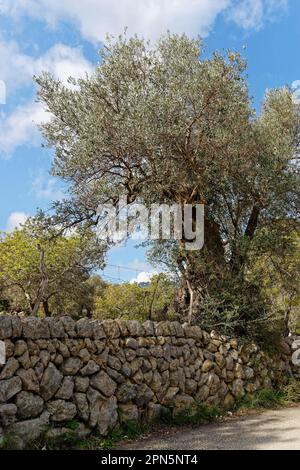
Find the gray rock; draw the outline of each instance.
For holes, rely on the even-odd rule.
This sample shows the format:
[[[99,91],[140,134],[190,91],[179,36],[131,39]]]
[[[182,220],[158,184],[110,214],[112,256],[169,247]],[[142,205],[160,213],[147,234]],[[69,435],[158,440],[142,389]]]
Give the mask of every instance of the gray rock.
[[[142,407],[148,404],[152,399],[154,395],[154,394],[150,388],[145,384],[143,384],[137,387],[137,392],[134,402],[140,407]]]
[[[139,345],[137,340],[134,338],[133,338],[130,337],[125,339],[125,346],[128,348],[134,349],[134,350],[138,349]]]
[[[78,392],[85,392],[88,390],[89,384],[89,378],[87,377],[75,377],[74,381],[75,385],[75,390]]]
[[[51,363],[50,363],[44,372],[41,382],[40,387],[40,392],[42,397],[46,401],[52,398],[58,390],[61,384],[63,377],[62,373]]]
[[[89,408],[89,404],[85,393],[75,393],[74,396],[74,401],[76,405],[78,414],[78,416],[86,422],[89,420],[89,415],[90,413]]]
[[[4,379],[8,379],[12,377],[18,369],[19,368],[19,364],[17,360],[13,357],[10,357],[7,362],[2,371],[0,375],[0,380]]]
[[[20,338],[22,335],[22,322],[20,318],[16,316],[12,316],[11,318],[12,330],[12,337],[15,338]]]
[[[142,324],[146,336],[154,336],[155,329],[154,324],[154,322],[150,320],[148,320]]]
[[[40,417],[35,419],[17,422],[13,424],[7,428],[7,433],[15,442],[14,449],[24,449],[27,444],[34,440],[38,439],[46,430],[49,423],[49,418],[50,414],[48,412],[44,412]]]
[[[73,338],[77,337],[76,328],[76,323],[72,318],[67,316],[60,317],[65,331],[68,336],[68,337]]]
[[[205,402],[207,399],[209,395],[210,391],[209,387],[207,385],[203,385],[198,391],[196,395],[197,400],[200,402]]]
[[[40,319],[32,317],[28,317],[30,318],[25,318],[23,321],[23,337],[27,339],[46,339],[50,338],[50,333],[48,325],[46,321],[46,319]]]
[[[64,338],[67,336],[64,329],[64,325],[62,320],[52,317],[48,317],[43,319],[47,324],[50,332],[51,338]]]
[[[87,397],[89,404],[90,415],[89,418],[89,425],[93,428],[97,425],[100,415],[100,411],[102,406],[106,399],[102,394],[91,387],[90,386],[87,392]]]
[[[163,409],[162,405],[156,403],[150,402],[147,407],[147,418],[149,422],[154,421],[159,419],[161,415]]]
[[[11,318],[10,316],[6,316],[0,315],[0,340],[4,340],[9,338],[12,337],[12,323]]]
[[[108,357],[107,362],[109,367],[118,371],[120,371],[122,367],[122,363],[121,362],[117,357],[110,355],[108,355]]]
[[[28,369],[31,368],[31,362],[30,357],[28,351],[24,351],[26,352],[18,358],[19,363],[24,369]]]
[[[17,406],[14,404],[2,404],[4,405],[0,405],[0,426],[6,427],[10,425],[14,422],[15,422],[17,410]]]
[[[120,416],[120,421],[123,422],[128,422],[138,421],[139,417],[139,413],[138,408],[137,406],[131,403],[126,403],[128,404],[122,404],[119,406]]]
[[[112,396],[108,400],[104,402],[101,408],[97,426],[98,431],[102,436],[106,436],[110,430],[112,430],[116,425],[118,421],[117,402],[116,398]]]
[[[73,377],[67,376],[63,379],[61,386],[55,395],[55,398],[61,399],[68,400],[72,397],[74,388],[74,381]]]
[[[92,325],[93,333],[93,338],[96,340],[100,340],[106,338],[106,335],[104,330],[100,322],[96,320],[97,321],[93,321]]]
[[[232,386],[232,394],[236,397],[241,397],[245,395],[244,384],[244,383],[241,379],[237,379],[233,381]]]
[[[15,395],[22,390],[22,382],[20,378],[21,377],[14,377],[9,379],[0,381],[0,403],[5,403],[8,401]]]
[[[40,353],[40,358],[42,363],[44,367],[47,367],[50,361],[50,354],[48,350],[42,350]]]
[[[75,404],[67,401],[61,400],[55,400],[53,401],[49,401],[47,404],[47,409],[51,416],[51,420],[55,422],[60,422],[67,421],[72,419],[76,416],[77,410]]]
[[[29,370],[24,369],[20,369],[17,371],[17,375],[21,378],[22,382],[22,388],[26,391],[30,391],[39,392],[40,389],[39,382],[35,373],[33,369],[27,369]]]
[[[76,357],[71,357],[69,358],[68,358],[63,362],[62,367],[61,369],[64,375],[76,375],[82,365],[82,363],[80,359]]]
[[[134,320],[128,320],[127,323],[127,327],[130,335],[133,336],[144,336],[145,334],[145,332],[142,325],[138,321]]]
[[[117,387],[117,385],[109,376],[106,372],[102,371],[100,371],[95,375],[91,378],[90,383],[91,386],[102,393],[106,396],[109,397],[114,394],[115,391]]]
[[[83,348],[79,353],[79,356],[82,361],[84,364],[88,363],[89,359],[90,361],[91,355],[88,349],[87,348]]]
[[[78,337],[87,338],[92,338],[93,336],[93,321],[87,318],[82,318],[76,322],[76,329]]]
[[[137,386],[129,383],[125,383],[118,387],[118,389],[116,395],[117,399],[119,403],[126,403],[130,401],[136,397],[137,393]]]
[[[22,419],[36,418],[38,416],[42,413],[44,405],[44,400],[39,396],[29,392],[23,391],[17,395],[16,400],[17,410],[18,416]]]
[[[83,376],[88,376],[94,374],[100,370],[100,366],[94,362],[96,361],[90,360],[85,367],[84,367],[80,370],[80,374]]]
[[[17,357],[22,356],[27,350],[27,343],[23,340],[19,340],[15,342],[14,356]]]
[[[119,338],[120,336],[120,330],[117,322],[113,320],[105,320],[102,322],[102,326],[104,330],[106,337],[111,338]]]

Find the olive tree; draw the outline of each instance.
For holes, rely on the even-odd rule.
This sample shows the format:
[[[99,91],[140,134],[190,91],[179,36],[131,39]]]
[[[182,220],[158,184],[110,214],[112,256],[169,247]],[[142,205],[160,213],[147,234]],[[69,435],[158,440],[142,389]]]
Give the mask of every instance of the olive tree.
[[[182,207],[201,203],[205,205],[205,245],[201,251],[188,251],[185,246],[190,237],[183,231],[182,239],[174,243],[160,243],[155,248],[162,258],[168,258],[181,276],[186,299],[192,315],[191,295],[195,292],[194,305],[199,310],[210,292],[225,289],[231,285],[239,286],[244,292],[248,288],[247,274],[250,268],[249,254],[260,240],[260,250],[264,245],[264,233],[273,238],[274,251],[279,246],[278,239],[291,229],[298,230],[300,189],[298,148],[299,144],[299,106],[295,103],[288,87],[267,92],[260,115],[253,110],[245,77],[245,63],[237,53],[213,54],[211,58],[203,58],[202,41],[176,35],[166,34],[153,45],[139,38],[109,38],[100,52],[100,62],[92,75],[76,81],[70,78],[72,87],[67,87],[46,73],[37,78],[39,99],[51,114],[51,120],[42,126],[42,132],[49,146],[54,148],[53,174],[69,183],[69,199],[55,204],[57,224],[89,226],[99,223],[98,204],[116,204],[120,196],[126,194],[129,202],[178,204]],[[250,298],[260,289],[256,284]]]

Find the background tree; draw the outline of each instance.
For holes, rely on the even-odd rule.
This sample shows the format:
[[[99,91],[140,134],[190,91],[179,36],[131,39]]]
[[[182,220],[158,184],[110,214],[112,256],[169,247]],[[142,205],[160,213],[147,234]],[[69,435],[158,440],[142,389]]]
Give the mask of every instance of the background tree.
[[[11,308],[22,309],[36,316],[41,305],[45,315],[68,313],[66,306],[77,304],[77,311],[69,313],[80,314],[84,307],[91,314],[90,299],[92,290],[89,286],[90,272],[103,265],[103,252],[94,235],[90,233],[83,237],[76,234],[66,236],[58,235],[53,238],[53,229],[48,233],[41,234],[35,223],[32,219],[20,229],[2,235],[0,243],[0,280],[6,300],[11,301]]]
[[[176,287],[176,283],[168,276],[162,273],[152,277],[148,285],[143,287],[136,283],[112,284],[107,285],[102,291],[100,295],[96,295],[95,304],[94,317],[102,319],[111,318],[136,319],[142,321],[149,319],[156,320],[160,320],[168,318],[174,318],[174,310],[173,303]]]

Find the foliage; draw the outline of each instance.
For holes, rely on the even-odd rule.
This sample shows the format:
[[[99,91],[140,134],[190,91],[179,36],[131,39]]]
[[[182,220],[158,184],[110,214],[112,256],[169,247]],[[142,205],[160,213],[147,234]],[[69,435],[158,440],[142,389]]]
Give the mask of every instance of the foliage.
[[[267,389],[262,389],[258,390],[253,394],[247,394],[243,397],[238,400],[237,401],[234,408],[237,410],[246,408],[247,409],[270,408],[275,408],[285,403],[285,393],[283,392],[269,388]]]
[[[134,319],[144,321],[147,319],[153,319],[158,320],[167,318],[172,315],[172,303],[175,293],[175,285],[165,274],[160,274],[152,277],[151,282],[146,286],[142,287],[136,283],[114,284],[108,285],[103,291],[101,295],[96,297],[95,304],[94,316],[98,318],[111,318]]]
[[[290,402],[300,402],[300,380],[295,379],[291,379],[289,383],[285,386],[283,390],[287,401]]]
[[[45,315],[65,313],[83,315],[83,310],[90,311],[91,297],[93,290],[89,277],[91,272],[97,267],[102,265],[103,259],[101,247],[99,247],[93,234],[86,234],[84,238],[75,233],[69,236],[64,236],[57,233],[54,237],[48,233],[35,230],[34,222],[30,221],[29,223],[11,233],[2,234],[0,242],[0,281],[2,286],[4,298],[10,302],[11,309],[24,311],[33,314],[35,309],[42,305]]]
[[[55,149],[53,173],[70,184],[70,198],[55,205],[54,223],[67,227],[76,224],[83,227],[96,225],[103,215],[98,210],[99,204],[116,204],[121,194],[127,194],[129,202],[180,204],[205,204],[205,245],[202,251],[187,251],[186,246],[189,237],[185,230],[179,243],[160,243],[155,255],[158,262],[167,261],[181,276],[183,293],[180,311],[189,308],[189,320],[196,316],[199,322],[206,321],[206,305],[216,302],[215,315],[216,324],[232,325],[239,334],[255,334],[274,312],[271,296],[260,279],[266,275],[264,257],[271,254],[280,264],[285,252],[280,250],[291,231],[299,233],[300,183],[299,178],[299,106],[293,100],[290,90],[285,88],[268,91],[259,116],[253,111],[245,79],[245,63],[237,53],[215,54],[209,59],[202,58],[202,41],[167,33],[154,46],[136,37],[109,38],[101,51],[101,61],[93,75],[75,82],[71,90],[46,73],[36,78],[39,88],[39,98],[53,117],[41,127],[48,144]]]

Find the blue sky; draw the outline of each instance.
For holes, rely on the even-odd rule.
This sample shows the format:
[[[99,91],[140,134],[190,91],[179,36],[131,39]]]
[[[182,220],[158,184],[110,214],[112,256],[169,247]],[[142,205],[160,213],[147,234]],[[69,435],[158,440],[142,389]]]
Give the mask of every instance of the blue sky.
[[[41,139],[37,130],[37,123],[46,118],[43,109],[35,101],[35,89],[31,77],[45,69],[64,81],[70,75],[78,77],[91,72],[98,61],[98,52],[106,33],[119,34],[128,26],[128,34],[137,33],[153,40],[167,30],[174,32],[184,32],[190,36],[201,35],[205,40],[205,54],[210,55],[213,50],[232,49],[239,50],[248,61],[248,82],[254,105],[258,112],[266,89],[291,84],[300,78],[300,62],[298,55],[300,36],[300,0],[140,0],[86,0],[81,2],[73,0],[0,0],[0,89],[6,87],[6,103],[0,94],[0,230],[10,230],[35,212],[37,207],[48,209],[52,200],[62,197],[64,185],[49,175],[52,152],[41,147]],[[136,242],[130,240],[125,247],[116,248],[109,253],[108,264],[125,266],[119,270],[113,266],[107,267],[104,275],[111,280],[128,280],[138,276],[143,280],[152,269],[146,262],[143,249],[135,249]]]

